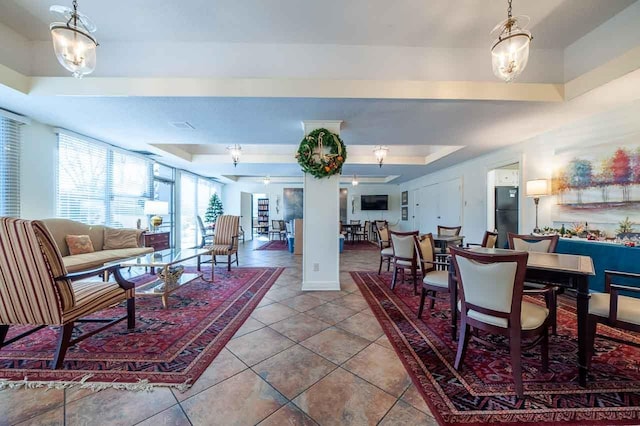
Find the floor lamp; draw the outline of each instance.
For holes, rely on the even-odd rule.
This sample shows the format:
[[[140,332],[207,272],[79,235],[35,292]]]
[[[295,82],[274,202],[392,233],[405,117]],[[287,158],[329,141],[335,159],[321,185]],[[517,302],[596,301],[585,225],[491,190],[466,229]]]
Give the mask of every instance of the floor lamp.
[[[535,227],[533,231],[535,233],[540,233],[538,222],[538,215],[539,201],[541,196],[545,196],[549,195],[549,187],[547,179],[534,179],[526,182],[526,196],[532,198],[534,202],[536,211],[535,218]]]

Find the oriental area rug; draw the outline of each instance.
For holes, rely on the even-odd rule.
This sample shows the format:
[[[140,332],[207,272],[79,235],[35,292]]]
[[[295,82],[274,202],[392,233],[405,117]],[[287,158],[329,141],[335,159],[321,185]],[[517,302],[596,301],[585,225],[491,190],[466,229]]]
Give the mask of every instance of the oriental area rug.
[[[272,241],[266,242],[266,243],[256,248],[255,250],[281,250],[285,251],[288,250],[288,245],[287,241],[278,240],[274,240]]]
[[[163,309],[161,297],[136,297],[136,326],[134,330],[127,330],[125,320],[69,348],[62,369],[51,371],[50,366],[55,350],[58,328],[48,327],[0,349],[0,388],[35,387],[53,387],[60,388],[80,385],[85,388],[100,389],[108,387],[135,390],[148,390],[155,386],[169,386],[184,390],[191,386],[206,369],[249,316],[282,272],[283,268],[242,267],[228,271],[224,268],[216,268],[214,283],[199,278],[177,290],[169,296],[169,309]],[[110,318],[123,316],[126,311],[124,304],[94,314],[90,318]],[[99,326],[94,323],[80,323],[73,333],[85,332]],[[155,277],[148,274],[131,279],[138,285],[148,282]],[[8,338],[24,332],[26,328],[10,327]],[[203,267],[204,277],[209,278],[212,269]],[[193,268],[186,267],[188,272],[195,272]]]
[[[353,277],[422,396],[440,425],[514,425],[518,424],[545,425],[560,423],[574,425],[601,425],[640,424],[640,349],[596,336],[596,350],[589,373],[588,387],[582,389],[577,382],[577,331],[574,301],[569,298],[563,298],[558,309],[558,336],[550,336],[549,353],[549,373],[543,374],[540,370],[541,365],[539,347],[523,351],[523,378],[525,398],[521,399],[515,396],[507,340],[483,334],[495,347],[486,346],[472,340],[459,372],[453,368],[458,343],[451,340],[448,302],[437,303],[433,311],[428,311],[428,302],[421,321],[417,317],[420,296],[414,296],[412,285],[399,283],[394,291],[390,290],[391,273],[379,275],[375,272],[352,272]],[[640,337],[636,334],[623,332],[599,325],[598,335],[614,337],[640,344]]]

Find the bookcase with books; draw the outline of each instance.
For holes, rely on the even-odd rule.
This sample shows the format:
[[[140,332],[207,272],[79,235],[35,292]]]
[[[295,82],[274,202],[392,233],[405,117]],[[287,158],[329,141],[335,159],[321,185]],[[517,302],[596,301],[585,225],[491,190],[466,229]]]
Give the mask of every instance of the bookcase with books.
[[[259,198],[258,201],[258,205],[257,220],[258,218],[256,229],[256,234],[268,234],[269,228],[269,198]]]

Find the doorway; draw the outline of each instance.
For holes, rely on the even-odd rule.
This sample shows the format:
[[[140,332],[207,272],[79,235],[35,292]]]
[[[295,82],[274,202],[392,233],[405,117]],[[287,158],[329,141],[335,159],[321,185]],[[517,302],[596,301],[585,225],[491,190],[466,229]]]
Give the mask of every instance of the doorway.
[[[508,246],[508,233],[518,233],[519,227],[519,187],[520,163],[512,163],[489,171],[487,175],[487,229],[493,229],[497,231],[498,237],[495,247],[503,248]]]

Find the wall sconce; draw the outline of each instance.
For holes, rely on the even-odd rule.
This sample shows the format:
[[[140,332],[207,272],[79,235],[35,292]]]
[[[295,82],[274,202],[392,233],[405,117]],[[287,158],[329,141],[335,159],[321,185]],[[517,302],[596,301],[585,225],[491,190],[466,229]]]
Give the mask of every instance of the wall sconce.
[[[279,214],[280,206],[279,207],[280,202],[280,198],[279,195],[276,195],[276,204],[275,206],[276,214]]]
[[[353,215],[355,212],[355,196],[352,195],[351,197],[352,213]]]
[[[382,167],[383,162],[386,157],[388,151],[388,147],[380,145],[379,145],[374,148],[374,153],[377,163],[378,161],[379,167]]]
[[[356,175],[354,173],[353,177],[352,182],[351,181],[352,186],[358,186],[359,182],[357,179]]]
[[[241,146],[237,144],[233,144],[235,145],[229,146],[226,149],[231,155],[233,161],[234,167],[236,167],[239,161],[239,160],[241,153]]]

